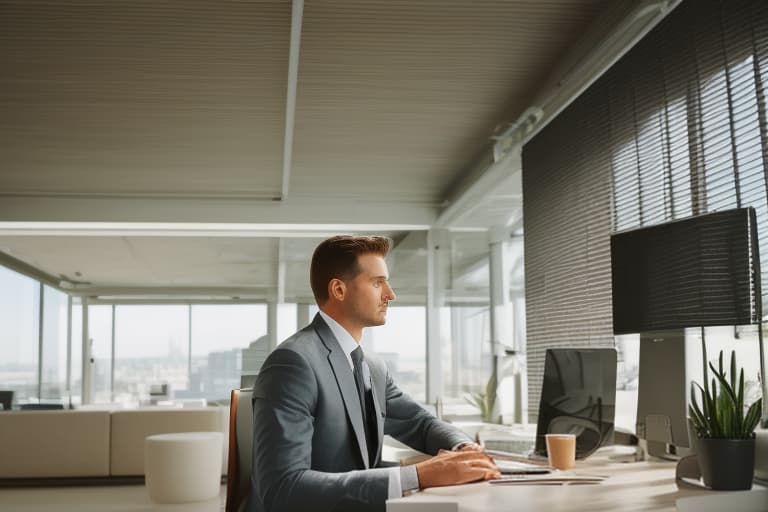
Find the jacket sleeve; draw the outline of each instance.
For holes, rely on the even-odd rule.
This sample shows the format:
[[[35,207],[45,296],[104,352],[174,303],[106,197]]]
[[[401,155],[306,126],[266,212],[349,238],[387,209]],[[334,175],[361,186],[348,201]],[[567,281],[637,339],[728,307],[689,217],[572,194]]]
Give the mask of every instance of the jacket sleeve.
[[[386,412],[384,433],[390,435],[399,441],[415,449],[434,456],[440,449],[449,450],[457,444],[471,440],[465,433],[449,424],[438,419],[426,410],[397,386],[387,370],[386,375]]]
[[[294,351],[277,348],[266,360],[258,376],[253,393],[254,425],[253,440],[252,500],[260,504],[254,510],[275,511],[320,511],[369,510],[384,511],[387,497],[390,469],[359,470],[340,473],[329,473],[312,470],[313,415],[318,397],[317,384],[312,368],[302,356]]]

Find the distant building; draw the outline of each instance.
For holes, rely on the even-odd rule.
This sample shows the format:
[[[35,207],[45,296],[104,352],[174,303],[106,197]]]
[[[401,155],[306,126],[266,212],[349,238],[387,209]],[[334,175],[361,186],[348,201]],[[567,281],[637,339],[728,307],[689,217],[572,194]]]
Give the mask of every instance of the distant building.
[[[269,354],[269,336],[265,335],[250,343],[248,347],[242,350],[242,375],[240,387],[251,387],[253,381],[258,374],[264,362]]]

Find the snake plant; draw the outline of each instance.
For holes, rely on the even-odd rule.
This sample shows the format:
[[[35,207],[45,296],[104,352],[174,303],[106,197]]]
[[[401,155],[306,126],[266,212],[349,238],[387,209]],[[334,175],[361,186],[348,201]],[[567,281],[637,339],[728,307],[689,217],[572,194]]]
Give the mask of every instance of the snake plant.
[[[742,368],[738,371],[738,383],[736,379],[737,371],[735,351],[731,354],[729,373],[724,369],[723,358],[723,351],[720,351],[718,369],[710,361],[709,366],[714,375],[711,382],[711,386],[702,388],[698,383],[692,383],[691,390],[691,402],[689,406],[689,414],[693,422],[694,428],[699,438],[738,439],[745,439],[751,437],[761,418],[762,398],[757,400],[747,408],[744,403],[744,372]],[[698,388],[701,399],[701,408],[697,402],[696,390]]]

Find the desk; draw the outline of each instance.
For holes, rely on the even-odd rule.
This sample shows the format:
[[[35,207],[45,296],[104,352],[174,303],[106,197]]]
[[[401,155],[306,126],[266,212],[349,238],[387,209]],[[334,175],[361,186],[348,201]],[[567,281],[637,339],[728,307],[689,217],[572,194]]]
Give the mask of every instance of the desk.
[[[666,461],[618,462],[611,459],[622,449],[609,447],[601,450],[584,461],[578,461],[574,473],[610,475],[603,483],[594,485],[493,485],[486,482],[455,486],[427,489],[399,500],[410,502],[427,502],[442,498],[458,502],[460,512],[526,511],[569,512],[662,511],[671,512],[676,510],[675,502],[678,498],[711,494],[715,491],[692,489],[678,489],[675,482],[675,463]]]

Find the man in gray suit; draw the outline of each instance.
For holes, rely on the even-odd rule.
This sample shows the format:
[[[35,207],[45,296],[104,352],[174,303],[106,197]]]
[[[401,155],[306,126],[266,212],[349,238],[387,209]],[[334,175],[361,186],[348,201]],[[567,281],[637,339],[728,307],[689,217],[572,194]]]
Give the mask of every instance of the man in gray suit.
[[[289,338],[270,354],[260,371],[253,392],[254,428],[251,510],[260,512],[295,511],[384,511],[386,500],[414,489],[463,483],[500,477],[498,469],[490,458],[462,432],[432,416],[396,386],[384,363],[370,352],[363,355],[359,345],[363,328],[385,324],[388,303],[396,297],[388,281],[388,270],[384,259],[389,249],[389,240],[382,237],[337,236],[324,241],[315,249],[310,270],[311,286],[320,311],[311,324]],[[414,466],[383,467],[381,460],[382,439],[386,433],[414,448],[435,456]]]

